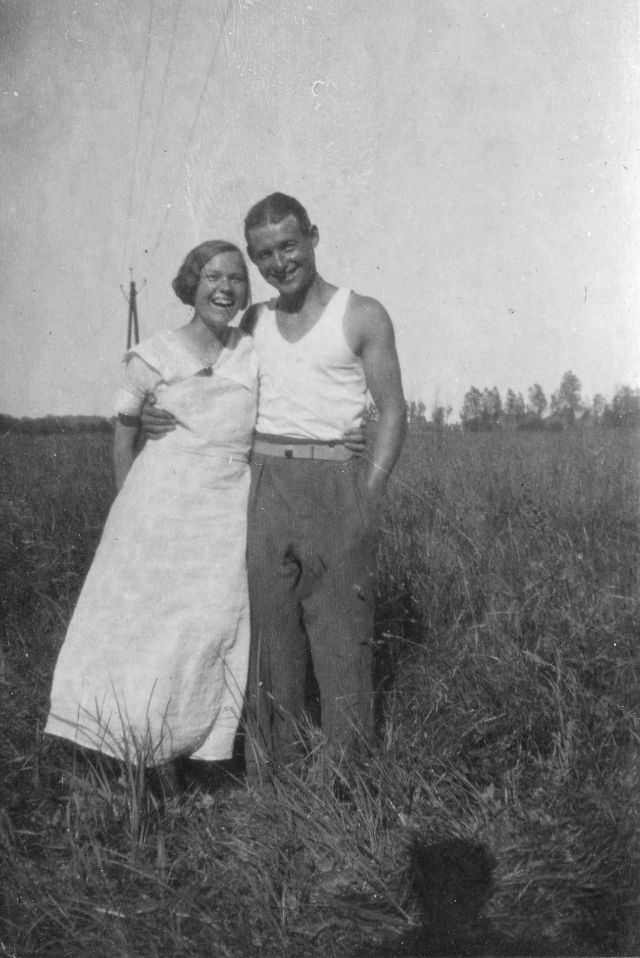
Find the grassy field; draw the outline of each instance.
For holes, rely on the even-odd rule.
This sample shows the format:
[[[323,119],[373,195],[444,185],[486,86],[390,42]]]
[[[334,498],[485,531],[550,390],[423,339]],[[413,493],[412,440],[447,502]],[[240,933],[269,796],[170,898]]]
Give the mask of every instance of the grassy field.
[[[27,437],[7,434],[0,441],[2,462],[0,563],[3,630],[0,675],[0,954],[24,958],[132,958],[194,956],[290,958],[464,954],[639,954],[640,944],[640,522],[640,447],[637,434],[593,428],[556,435],[411,433],[388,495],[381,538],[378,624],[379,744],[345,765],[318,741],[304,769],[252,790],[240,779],[176,795],[131,767],[120,773],[41,736],[54,660],[113,495],[109,441],[104,435]]]

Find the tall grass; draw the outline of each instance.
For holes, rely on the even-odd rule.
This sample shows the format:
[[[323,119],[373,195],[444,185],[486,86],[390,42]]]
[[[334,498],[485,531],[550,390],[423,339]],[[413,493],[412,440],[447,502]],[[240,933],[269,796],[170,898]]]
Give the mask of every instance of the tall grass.
[[[533,919],[545,934],[583,948],[610,949],[638,944],[639,782],[638,530],[639,479],[637,437],[608,432],[580,432],[559,436],[451,436],[431,445],[427,464],[415,447],[409,449],[392,504],[384,558],[386,579],[410,597],[425,643],[405,653],[406,635],[396,638],[400,663],[389,712],[390,744],[399,760],[442,782],[447,799],[439,804],[455,808],[455,822],[446,822],[446,830],[462,829],[486,842],[497,859],[496,889],[488,910],[498,923],[528,935]],[[435,801],[428,789],[427,808]],[[438,831],[446,821],[438,814]]]
[[[41,734],[55,657],[113,494],[108,438],[97,436],[3,437],[2,518],[6,532],[0,543],[4,670],[0,675],[0,879],[0,952],[32,956],[312,956],[455,954],[629,954],[640,947],[639,517],[640,479],[637,435],[593,429],[557,435],[412,433],[389,490],[380,545],[380,587],[376,641],[379,693],[379,743],[347,759],[329,750],[316,732],[305,767],[270,778],[260,790],[229,778],[214,791],[195,786],[183,794],[154,786],[133,761],[120,768],[79,754]]]

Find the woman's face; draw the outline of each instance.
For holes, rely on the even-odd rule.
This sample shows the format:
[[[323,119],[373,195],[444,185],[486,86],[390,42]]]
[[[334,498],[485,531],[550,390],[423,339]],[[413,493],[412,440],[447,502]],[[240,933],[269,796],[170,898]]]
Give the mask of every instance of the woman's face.
[[[247,279],[243,261],[239,253],[230,251],[216,254],[202,268],[199,282],[195,295],[194,303],[196,316],[206,325],[214,331],[224,329],[245,304],[247,297]]]

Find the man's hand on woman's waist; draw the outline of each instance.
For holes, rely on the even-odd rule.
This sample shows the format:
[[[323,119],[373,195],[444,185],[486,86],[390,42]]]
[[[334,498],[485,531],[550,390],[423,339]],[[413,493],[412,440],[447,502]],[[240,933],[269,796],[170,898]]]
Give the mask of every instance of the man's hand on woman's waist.
[[[176,420],[172,413],[156,405],[156,399],[153,394],[149,394],[146,398],[141,411],[141,425],[142,431],[146,439],[153,440],[161,438],[169,432],[173,431],[176,427]]]

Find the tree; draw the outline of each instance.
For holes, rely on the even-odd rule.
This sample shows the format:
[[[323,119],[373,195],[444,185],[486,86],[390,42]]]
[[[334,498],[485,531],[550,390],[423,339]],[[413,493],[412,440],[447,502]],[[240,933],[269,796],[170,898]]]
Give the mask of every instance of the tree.
[[[424,402],[411,400],[407,405],[407,419],[409,423],[414,423],[418,422],[421,423],[426,422],[425,412],[426,408]]]
[[[465,396],[460,417],[464,427],[472,431],[491,430],[500,426],[502,419],[502,403],[497,386],[490,389],[486,388],[482,391],[472,386]]]
[[[432,408],[431,419],[432,424],[439,429],[443,429],[447,424],[449,418],[453,410],[451,405],[443,406],[436,402]]]
[[[472,431],[476,431],[481,427],[481,423],[483,407],[483,397],[481,391],[475,387],[473,385],[465,395],[463,402],[463,406],[460,414],[460,418],[464,428]]]
[[[551,410],[567,424],[573,425],[582,408],[581,383],[577,376],[572,371],[567,371],[563,376],[558,390],[552,395],[551,404]]]
[[[529,409],[535,418],[541,420],[548,405],[546,397],[542,388],[537,382],[534,385],[530,387],[528,392],[529,404]]]
[[[611,405],[611,418],[613,425],[620,426],[636,426],[640,425],[640,390],[626,386],[619,389],[614,396]]]
[[[607,407],[607,403],[605,397],[598,392],[593,398],[591,406],[594,423],[602,423]]]
[[[502,406],[502,402],[498,388],[494,386],[491,390],[485,389],[483,396],[484,407],[483,412],[483,419],[490,428],[495,428],[501,425],[503,411]]]
[[[504,418],[508,425],[518,425],[525,418],[525,404],[524,399],[521,393],[516,394],[512,389],[508,389],[506,395],[504,410]]]

